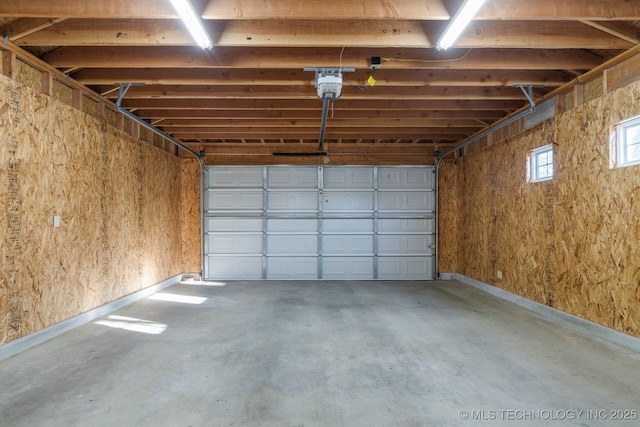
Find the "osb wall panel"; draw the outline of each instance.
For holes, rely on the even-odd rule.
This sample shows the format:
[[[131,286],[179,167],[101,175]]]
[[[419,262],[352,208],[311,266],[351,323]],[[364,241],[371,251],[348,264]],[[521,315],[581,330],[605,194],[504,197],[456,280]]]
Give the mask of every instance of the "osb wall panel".
[[[584,91],[584,101],[587,102],[600,98],[604,93],[604,78],[601,76],[585,84]]]
[[[135,140],[85,114],[50,97],[38,94],[38,90],[0,75],[0,166],[5,179],[0,180],[0,232],[1,239],[0,290],[0,345],[9,342],[153,284],[181,272],[180,215],[180,159]],[[53,228],[53,215],[61,217],[61,227]]]
[[[490,226],[489,242],[491,267],[488,282],[541,303],[550,303],[553,298],[552,292],[547,287],[546,273],[550,263],[549,240],[553,216],[549,216],[553,200],[548,198],[553,191],[552,183],[526,183],[526,157],[528,151],[553,142],[553,122],[548,122],[526,132],[518,138],[504,142],[485,154],[493,158],[488,160],[490,172],[489,180],[483,184],[489,184],[491,194],[490,207],[492,222]],[[502,280],[497,277],[497,271],[502,271]]]
[[[438,173],[438,214],[439,218],[438,223],[438,268],[439,272],[456,272],[461,271],[462,261],[458,255],[461,249],[462,213],[462,186],[461,169],[458,165],[458,160],[444,160],[440,165]]]
[[[640,336],[640,167],[609,169],[609,139],[612,125],[621,120],[640,114],[640,83],[635,83],[610,94],[575,108],[519,135],[465,156],[446,167],[458,168],[463,177],[459,200],[441,195],[441,210],[461,209],[461,245],[451,264],[465,275],[581,317],[635,336]],[[525,160],[528,151],[549,143],[554,143],[556,176],[550,182],[526,183]],[[441,267],[446,267],[448,260],[446,244],[441,253]],[[497,271],[503,271],[503,279],[497,279]],[[446,224],[441,226],[443,233],[449,228]],[[441,216],[441,225],[448,217]]]
[[[201,176],[198,161],[194,158],[188,159],[182,159],[181,170],[182,220],[182,258],[183,264],[182,268],[184,272],[201,273],[202,263],[200,258],[201,238],[200,205]]]
[[[16,76],[16,80],[17,82],[26,84],[39,90],[41,83],[41,72],[29,66],[22,61],[17,59],[16,64],[17,69]]]
[[[565,144],[558,156],[558,161],[562,166],[556,185],[557,190],[556,215],[558,268],[556,272],[557,287],[563,290],[557,302],[558,308],[633,335],[640,336],[640,244],[638,223],[640,216],[640,174],[637,166],[615,169],[609,168],[609,145],[611,126],[621,120],[640,114],[640,84],[635,82],[559,118],[558,139]]]

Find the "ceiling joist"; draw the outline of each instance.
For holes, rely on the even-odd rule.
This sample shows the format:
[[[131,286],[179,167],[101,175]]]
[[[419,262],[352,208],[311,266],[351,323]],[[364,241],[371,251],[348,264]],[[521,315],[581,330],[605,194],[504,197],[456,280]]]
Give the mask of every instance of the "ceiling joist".
[[[534,99],[552,95],[614,59],[635,51],[640,31],[640,2],[625,0],[566,0],[554,3],[525,0],[488,0],[451,49],[439,51],[433,47],[462,2],[458,0],[314,0],[192,0],[215,44],[209,51],[197,48],[168,0],[14,0],[0,2],[0,30],[10,54],[44,62],[39,72],[66,73],[72,88],[85,86],[98,93],[88,95],[92,102],[113,101],[119,94],[119,84],[134,83],[120,105],[197,151],[202,150],[227,162],[276,162],[271,154],[275,145],[288,152],[293,146],[306,151],[317,149],[323,101],[318,100],[314,72],[303,71],[305,67],[352,68],[356,71],[342,74],[341,97],[330,104],[324,143],[332,151],[343,149],[342,161],[365,162],[370,155],[380,162],[421,162],[437,149],[454,144],[530,104],[518,85],[533,86]],[[133,127],[123,118],[116,124],[125,130]]]

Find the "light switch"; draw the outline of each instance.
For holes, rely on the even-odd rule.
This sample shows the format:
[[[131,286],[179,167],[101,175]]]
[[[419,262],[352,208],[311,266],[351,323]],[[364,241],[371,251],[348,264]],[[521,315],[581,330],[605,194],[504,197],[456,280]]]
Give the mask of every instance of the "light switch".
[[[54,216],[53,219],[53,226],[56,228],[60,227],[60,216]]]

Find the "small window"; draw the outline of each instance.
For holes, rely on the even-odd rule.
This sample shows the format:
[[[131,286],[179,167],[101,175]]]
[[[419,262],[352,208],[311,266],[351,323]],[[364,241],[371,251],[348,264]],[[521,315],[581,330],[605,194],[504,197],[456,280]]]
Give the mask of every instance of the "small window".
[[[620,123],[614,126],[614,130],[611,147],[611,167],[619,167],[640,164],[640,116]]]
[[[536,149],[529,152],[527,158],[527,177],[529,182],[537,182],[551,180],[554,174],[553,157],[553,148],[552,144],[550,144]]]

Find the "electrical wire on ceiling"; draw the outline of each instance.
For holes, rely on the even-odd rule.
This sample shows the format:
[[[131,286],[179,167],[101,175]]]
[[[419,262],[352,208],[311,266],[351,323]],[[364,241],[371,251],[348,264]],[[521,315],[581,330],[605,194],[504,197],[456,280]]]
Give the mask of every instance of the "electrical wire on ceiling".
[[[446,59],[434,59],[412,58],[404,58],[382,57],[381,59],[384,61],[407,62],[417,62],[432,63],[453,62],[463,60],[471,53],[472,49],[468,49],[466,53],[460,57],[456,58]]]
[[[342,81],[357,90],[365,91],[371,86],[375,85],[375,80],[371,75],[368,80],[358,84],[353,83],[347,80]],[[339,59],[339,69],[342,70],[343,66],[343,55],[345,48],[346,50],[346,45],[341,48]],[[332,104],[332,118],[333,116],[333,102]],[[373,70],[372,73],[373,75]]]

